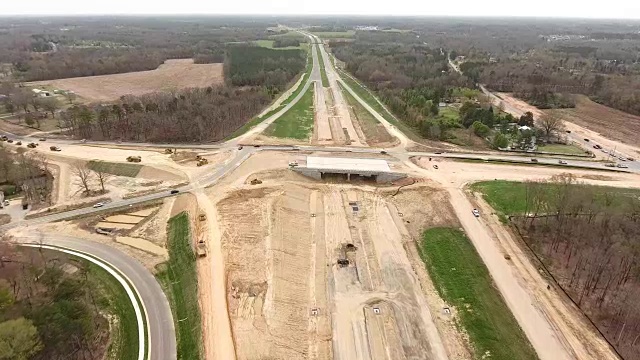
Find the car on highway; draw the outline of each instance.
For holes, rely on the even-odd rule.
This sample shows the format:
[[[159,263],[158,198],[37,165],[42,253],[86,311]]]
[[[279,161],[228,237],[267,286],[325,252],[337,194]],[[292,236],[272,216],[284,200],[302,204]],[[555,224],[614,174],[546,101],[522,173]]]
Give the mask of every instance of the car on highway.
[[[475,217],[479,217],[480,215],[479,211],[478,210],[474,208],[472,211],[472,212]]]
[[[616,167],[619,168],[627,168],[629,167],[625,164],[617,164]]]
[[[606,167],[614,167],[616,166],[612,163],[607,163],[603,165]]]
[[[39,141],[42,142],[46,141],[48,139],[44,138],[40,138]]]
[[[538,163],[538,159],[534,158],[533,159],[532,157],[531,162],[536,163]]]
[[[631,157],[627,157],[627,160],[630,161],[635,161],[635,159]]]
[[[95,204],[94,203],[93,208],[99,208],[104,206],[104,203],[103,202],[99,202]]]
[[[597,144],[592,146],[594,147],[592,148],[597,149],[601,149],[603,148],[599,145]]]
[[[173,189],[175,190],[171,190],[170,193],[171,194],[175,194],[179,193],[179,190]]]
[[[379,152],[382,154],[387,154],[387,151],[383,150]]]
[[[559,160],[558,163],[564,165],[568,164],[567,163],[567,161],[563,160]]]

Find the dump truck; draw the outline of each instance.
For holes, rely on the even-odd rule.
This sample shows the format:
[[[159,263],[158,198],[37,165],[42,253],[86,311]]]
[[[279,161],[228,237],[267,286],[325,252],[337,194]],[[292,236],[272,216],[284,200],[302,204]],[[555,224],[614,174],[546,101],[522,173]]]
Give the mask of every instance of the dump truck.
[[[196,252],[198,257],[204,257],[207,255],[206,244],[204,240],[202,239],[200,239],[197,244],[196,248]]]
[[[61,151],[61,149],[57,146],[50,146],[50,150],[53,151]]]
[[[133,162],[137,163],[141,162],[141,157],[139,156],[130,156],[126,158],[127,162]]]

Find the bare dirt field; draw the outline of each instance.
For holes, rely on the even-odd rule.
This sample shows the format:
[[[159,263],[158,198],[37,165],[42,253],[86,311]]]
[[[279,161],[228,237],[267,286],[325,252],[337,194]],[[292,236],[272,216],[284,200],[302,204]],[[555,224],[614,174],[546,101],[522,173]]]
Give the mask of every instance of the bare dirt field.
[[[597,132],[606,137],[615,140],[635,146],[640,146],[640,116],[631,115],[623,112],[594,102],[585,96],[578,95],[576,98],[576,108],[570,109],[562,109],[546,110],[545,112],[558,114],[561,115],[563,120],[571,122]]]
[[[235,189],[217,203],[227,282],[226,290],[237,359],[446,359],[448,354],[457,359],[470,359],[462,334],[457,333],[452,317],[439,314],[444,304],[438,297],[415,250],[414,234],[420,234],[424,226],[455,224],[455,217],[439,204],[446,199],[446,192],[425,186],[403,192],[393,199],[390,191],[377,192],[376,187],[339,184],[326,185],[294,176],[287,177],[280,170],[265,170],[229,184]],[[257,176],[266,182],[255,186],[249,185],[246,180]]]
[[[59,89],[70,90],[88,101],[110,101],[115,100],[124,95],[142,95],[148,93],[160,91],[169,91],[191,87],[204,87],[223,83],[223,64],[219,63],[213,64],[194,64],[192,59],[174,59],[167,61],[155,70],[117,74],[63,79],[35,82],[28,84],[33,86],[50,85]]]

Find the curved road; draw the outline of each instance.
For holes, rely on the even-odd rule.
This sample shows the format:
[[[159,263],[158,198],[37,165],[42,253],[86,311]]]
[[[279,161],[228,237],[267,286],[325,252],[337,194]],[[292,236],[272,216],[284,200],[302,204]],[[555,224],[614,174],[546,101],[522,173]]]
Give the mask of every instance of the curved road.
[[[149,347],[150,351],[149,360],[175,360],[177,356],[174,324],[171,310],[169,303],[162,289],[153,275],[137,260],[110,246],[86,240],[63,235],[35,232],[26,235],[20,234],[14,238],[18,243],[29,244],[41,244],[52,245],[90,254],[111,265],[122,273],[129,281],[137,291],[144,306],[147,317],[147,324],[149,336]]]

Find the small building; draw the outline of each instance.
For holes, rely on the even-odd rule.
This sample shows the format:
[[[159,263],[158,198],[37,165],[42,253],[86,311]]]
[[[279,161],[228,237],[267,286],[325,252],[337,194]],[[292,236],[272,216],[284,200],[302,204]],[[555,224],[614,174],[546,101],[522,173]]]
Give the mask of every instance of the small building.
[[[301,164],[291,169],[302,174],[313,178],[319,180],[332,176],[342,176],[346,181],[350,181],[354,175],[363,179],[371,179],[378,183],[391,182],[406,177],[406,174],[393,172],[386,160],[381,159],[361,158],[347,158],[331,157],[307,156],[306,160],[306,164]]]

